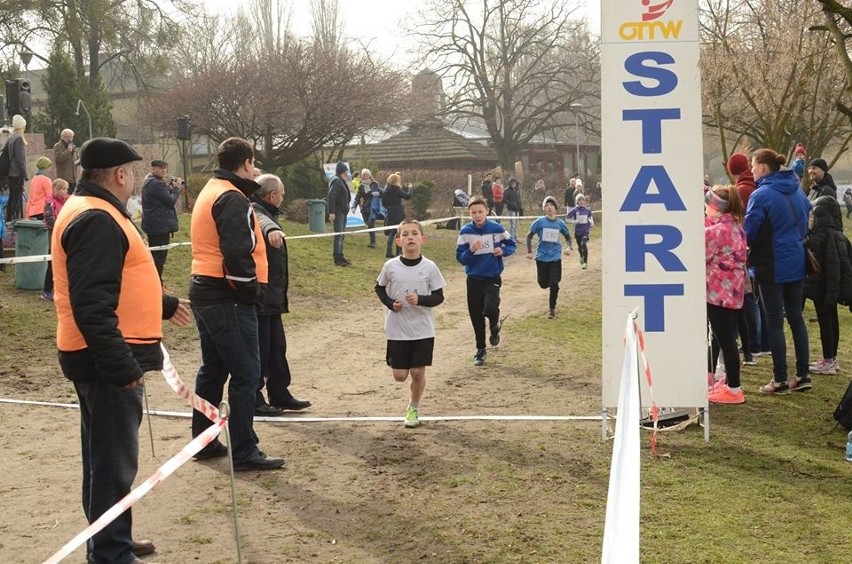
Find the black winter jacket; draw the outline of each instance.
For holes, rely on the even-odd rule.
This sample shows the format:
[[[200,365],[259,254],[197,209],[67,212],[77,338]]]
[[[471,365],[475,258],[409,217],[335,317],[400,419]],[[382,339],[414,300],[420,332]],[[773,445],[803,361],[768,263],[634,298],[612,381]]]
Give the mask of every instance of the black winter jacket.
[[[265,241],[268,266],[268,281],[264,303],[258,309],[258,315],[280,315],[289,311],[287,294],[289,282],[288,261],[288,255],[286,239],[282,242],[282,247],[276,248],[270,245],[268,239],[268,234],[273,231],[283,231],[278,222],[280,210],[254,195],[250,199],[259,221]]]
[[[142,206],[142,230],[148,235],[161,235],[173,233],[178,231],[178,223],[177,214],[174,206],[179,196],[181,190],[177,187],[171,188],[160,178],[150,174],[143,182],[141,198]]]
[[[852,304],[852,259],[849,241],[843,233],[842,216],[839,203],[833,196],[823,196],[815,200],[813,212],[814,216],[813,227],[806,243],[820,263],[820,274],[810,275],[805,279],[804,296],[813,300],[830,305],[840,304],[847,305]]]
[[[385,188],[381,198],[382,203],[387,209],[385,224],[389,226],[399,224],[405,217],[405,210],[402,200],[412,198],[412,192],[408,191],[403,191],[400,187],[388,184]]]
[[[507,183],[506,189],[504,191],[504,205],[508,211],[522,213],[522,209],[521,200],[517,183],[517,181],[514,177],[510,177]]]
[[[808,194],[808,198],[812,203],[818,198],[824,196],[830,196],[836,199],[837,195],[837,188],[835,183],[831,174],[825,173],[822,179],[812,185]]]
[[[333,214],[337,216],[344,216],[348,215],[351,196],[348,185],[340,176],[335,176],[330,183],[327,196],[328,206],[328,214]]]

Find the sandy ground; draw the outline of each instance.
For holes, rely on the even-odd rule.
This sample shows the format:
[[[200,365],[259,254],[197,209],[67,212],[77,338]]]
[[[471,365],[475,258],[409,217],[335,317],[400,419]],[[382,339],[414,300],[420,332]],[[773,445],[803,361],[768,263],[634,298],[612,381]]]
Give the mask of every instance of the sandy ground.
[[[524,493],[493,495],[480,484],[453,483],[454,476],[468,476],[474,463],[501,466],[536,459],[537,471],[557,479],[567,465],[579,464],[578,459],[548,450],[555,430],[565,428],[563,423],[502,423],[436,420],[415,431],[402,429],[401,420],[407,398],[407,385],[395,385],[383,360],[382,311],[373,296],[365,296],[342,311],[319,310],[313,322],[287,327],[290,362],[294,372],[293,393],[315,403],[305,416],[396,416],[400,421],[371,423],[299,423],[300,414],[290,415],[276,423],[256,422],[262,450],[288,459],[283,471],[237,473],[236,490],[244,562],[313,562],[480,561],[462,548],[466,537],[462,506],[475,505],[486,497],[511,520],[525,502]],[[599,365],[569,382],[560,374],[543,374],[501,362],[501,355],[517,354],[510,339],[512,321],[532,315],[544,317],[547,295],[535,285],[535,265],[521,254],[507,260],[503,291],[503,315],[509,315],[503,343],[490,353],[486,368],[472,367],[473,337],[467,316],[461,268],[447,272],[447,301],[436,310],[438,331],[434,366],[427,371],[428,386],[422,408],[423,415],[528,414],[596,414],[600,405]],[[86,526],[81,507],[78,414],[74,409],[0,404],[0,493],[5,511],[0,522],[0,562],[41,562]],[[226,459],[201,463],[189,462],[150,493],[134,509],[135,536],[154,540],[159,549],[149,562],[235,562],[237,557]],[[42,363],[4,367],[0,376],[0,398],[75,403],[74,391],[49,357]],[[190,440],[189,419],[153,417],[153,457],[146,420],[140,430],[139,483]],[[165,343],[182,378],[191,388],[200,355],[194,328],[178,329],[167,324]],[[150,409],[189,412],[157,372],[146,376]],[[589,271],[581,272],[575,255],[564,262],[566,277],[586,276],[585,292],[600,290],[599,242],[595,242]],[[432,507],[449,521],[412,524],[418,510]],[[66,561],[83,563],[86,553],[81,547]],[[600,423],[588,423],[582,430],[594,437]],[[507,548],[506,560],[530,561]],[[495,555],[483,547],[482,561],[495,561]],[[506,536],[495,529],[495,538]]]

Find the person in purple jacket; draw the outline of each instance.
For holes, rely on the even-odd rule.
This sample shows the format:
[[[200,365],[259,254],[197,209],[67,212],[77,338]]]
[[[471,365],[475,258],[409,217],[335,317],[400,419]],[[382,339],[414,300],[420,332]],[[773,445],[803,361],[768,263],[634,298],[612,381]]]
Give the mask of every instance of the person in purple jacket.
[[[588,265],[588,244],[590,229],[594,226],[594,222],[591,209],[586,207],[586,198],[583,193],[578,193],[575,198],[575,207],[568,211],[566,218],[568,223],[574,224],[574,234],[580,257],[581,269],[587,269]]]

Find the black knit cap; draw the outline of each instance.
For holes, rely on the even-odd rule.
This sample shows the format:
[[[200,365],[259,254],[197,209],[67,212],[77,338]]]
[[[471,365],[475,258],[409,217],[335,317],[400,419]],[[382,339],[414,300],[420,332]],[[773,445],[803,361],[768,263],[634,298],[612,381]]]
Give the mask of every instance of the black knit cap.
[[[809,167],[817,167],[821,169],[825,172],[828,172],[828,164],[823,158],[817,158],[810,161]]]
[[[130,145],[123,141],[117,139],[107,138],[95,138],[87,141],[83,144],[81,150],[80,163],[83,169],[104,169],[118,166],[133,161],[141,161],[143,159]]]

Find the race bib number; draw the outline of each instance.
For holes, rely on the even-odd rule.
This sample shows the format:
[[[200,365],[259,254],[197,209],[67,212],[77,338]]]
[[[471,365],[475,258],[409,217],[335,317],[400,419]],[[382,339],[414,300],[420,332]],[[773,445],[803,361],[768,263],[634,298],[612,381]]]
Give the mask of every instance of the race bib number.
[[[584,215],[578,215],[576,218],[576,222],[579,224],[587,224],[589,219],[588,216]]]
[[[552,243],[558,243],[560,233],[558,229],[550,228],[543,228],[541,238],[543,242]]]
[[[494,244],[493,235],[487,234],[489,235],[482,235],[478,238],[483,246],[473,254],[479,255],[486,254],[492,254],[494,250]]]

